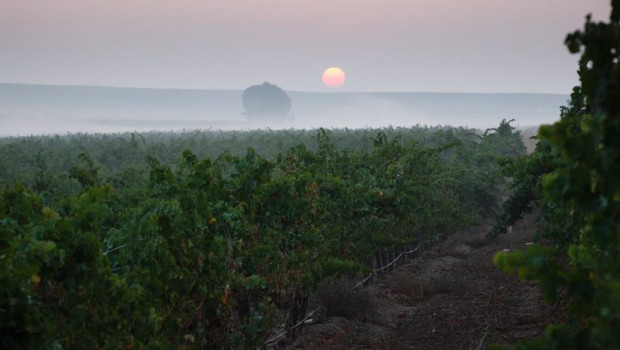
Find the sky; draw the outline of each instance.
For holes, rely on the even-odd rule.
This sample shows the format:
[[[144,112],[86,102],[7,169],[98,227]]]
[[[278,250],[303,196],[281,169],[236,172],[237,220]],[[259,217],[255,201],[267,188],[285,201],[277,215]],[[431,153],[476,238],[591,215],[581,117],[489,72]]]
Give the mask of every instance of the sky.
[[[578,81],[576,72],[578,56],[569,54],[563,43],[566,34],[583,27],[585,15],[591,12],[595,20],[607,20],[610,10],[610,0],[250,0],[0,0],[0,82],[41,84],[196,89],[241,89],[267,81],[290,91],[457,92],[520,92],[568,94]],[[337,89],[325,87],[321,80],[323,70],[332,66],[342,67],[346,74],[346,83]]]

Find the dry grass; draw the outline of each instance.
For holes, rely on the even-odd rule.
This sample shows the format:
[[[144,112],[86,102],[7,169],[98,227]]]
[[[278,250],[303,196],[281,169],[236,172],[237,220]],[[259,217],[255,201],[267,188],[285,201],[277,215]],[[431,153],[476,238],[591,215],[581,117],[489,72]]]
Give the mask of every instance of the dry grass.
[[[446,274],[436,276],[426,279],[417,279],[407,278],[393,279],[391,286],[391,291],[395,296],[397,300],[405,305],[410,306],[417,304],[436,295],[443,294],[449,294],[461,291],[465,286],[462,280]]]
[[[491,240],[484,235],[485,236],[479,235],[478,236],[474,236],[470,237],[465,240],[465,244],[469,245],[472,249],[477,249],[486,246],[490,243]]]
[[[345,280],[340,280],[323,283],[319,288],[318,297],[322,306],[323,312],[327,317],[343,317],[350,320],[355,320],[364,321],[368,319],[372,319],[376,314],[376,306],[373,298],[368,290],[364,288],[353,289],[353,282]]]
[[[453,257],[461,259],[468,257],[471,253],[472,248],[468,245],[464,244],[456,244],[448,245],[450,244],[445,244],[440,246],[436,248],[436,253],[438,257]]]

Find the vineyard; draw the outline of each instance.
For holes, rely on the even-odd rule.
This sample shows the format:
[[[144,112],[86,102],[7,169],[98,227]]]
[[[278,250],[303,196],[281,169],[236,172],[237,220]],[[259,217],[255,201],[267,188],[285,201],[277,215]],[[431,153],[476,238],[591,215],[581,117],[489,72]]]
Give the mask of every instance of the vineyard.
[[[314,138],[304,138],[309,132],[295,131],[245,133],[135,134],[14,138],[2,140],[2,187],[0,214],[2,218],[2,319],[3,347],[136,348],[252,348],[262,346],[276,325],[276,315],[286,309],[288,326],[297,323],[308,311],[308,300],[319,284],[345,276],[365,276],[425,238],[446,234],[473,223],[482,214],[490,215],[496,207],[503,182],[497,160],[526,152],[519,133],[504,120],[499,127],[481,134],[469,129],[429,128],[366,130],[314,130]],[[276,153],[249,148],[240,156],[232,149],[219,149],[220,156],[200,158],[195,154],[224,137],[223,144],[279,148]],[[178,144],[189,145],[174,157]]]
[[[527,156],[520,134],[504,119],[497,128],[482,132],[460,128],[419,127],[394,129],[228,132],[210,132],[51,136],[0,139],[0,332],[0,348],[155,349],[254,349],[263,347],[283,320],[285,329],[300,323],[310,309],[309,302],[321,287],[345,278],[361,280],[427,239],[447,237],[485,217],[497,219],[489,238],[503,234],[535,207],[542,223],[541,242],[516,251],[495,253],[493,261],[499,269],[540,285],[546,299],[565,307],[566,317],[548,328],[542,337],[517,344],[516,349],[617,349],[620,345],[620,74],[620,1],[613,0],[609,23],[587,20],[584,29],[568,35],[565,42],[572,53],[582,53],[579,65],[580,86],[576,87],[558,123],[540,128],[536,149]]]

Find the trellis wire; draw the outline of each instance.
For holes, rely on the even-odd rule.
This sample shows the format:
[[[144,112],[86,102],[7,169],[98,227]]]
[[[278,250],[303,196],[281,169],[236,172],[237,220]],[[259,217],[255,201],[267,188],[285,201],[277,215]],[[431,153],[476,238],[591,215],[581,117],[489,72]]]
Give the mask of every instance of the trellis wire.
[[[378,273],[389,267],[397,262],[403,255],[416,253],[415,252],[422,246],[421,242],[417,247],[410,251],[405,252],[401,252],[393,261],[386,265],[378,269],[373,270],[365,279],[358,283],[352,288],[355,289],[365,284],[373,275]]]
[[[271,346],[280,339],[286,336],[289,332],[293,331],[297,328],[302,325],[316,313],[320,308],[320,306],[311,312],[307,314],[303,319],[296,324],[288,328],[283,329],[279,331],[274,335],[265,341],[263,348],[267,348]],[[424,242],[420,242],[415,248],[411,250],[406,252],[402,252],[392,261],[386,265],[378,269],[373,270],[366,278],[355,285],[352,289],[356,289],[363,285],[374,275],[382,271],[396,263],[400,258],[404,255],[412,254],[418,251],[422,246]],[[437,236],[435,239],[439,238]]]
[[[270,345],[271,344],[286,336],[290,331],[294,331],[295,329],[303,324],[309,319],[311,318],[313,314],[317,312],[320,308],[320,306],[319,306],[311,312],[306,315],[303,319],[296,324],[288,328],[280,330],[280,331],[270,338],[265,342],[265,347],[269,347]]]

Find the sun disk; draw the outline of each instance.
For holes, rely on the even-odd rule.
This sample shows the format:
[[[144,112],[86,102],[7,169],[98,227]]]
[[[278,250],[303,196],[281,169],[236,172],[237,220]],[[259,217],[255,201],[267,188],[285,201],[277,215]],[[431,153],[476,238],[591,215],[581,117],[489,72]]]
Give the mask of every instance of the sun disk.
[[[344,71],[340,68],[336,67],[331,67],[326,69],[323,73],[322,78],[323,83],[329,87],[339,87],[343,85],[345,81],[345,75]]]

